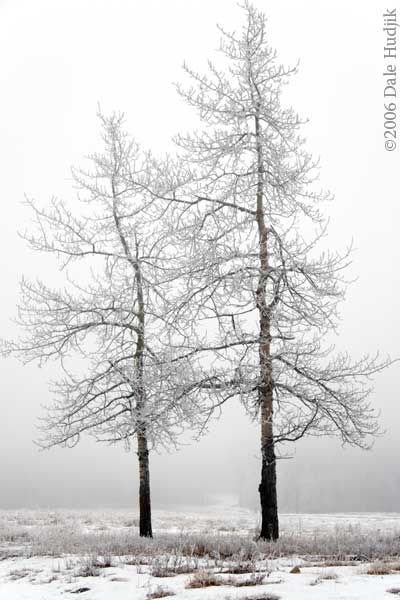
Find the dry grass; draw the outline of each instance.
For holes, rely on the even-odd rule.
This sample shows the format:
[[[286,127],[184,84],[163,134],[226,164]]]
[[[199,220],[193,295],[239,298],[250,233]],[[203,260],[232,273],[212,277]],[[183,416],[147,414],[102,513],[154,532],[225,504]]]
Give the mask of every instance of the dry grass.
[[[9,572],[8,576],[11,581],[15,581],[31,576],[34,572],[33,570],[24,568],[19,568],[21,569],[13,569]]]
[[[93,557],[82,557],[78,563],[78,567],[76,571],[76,576],[81,577],[97,577],[100,575],[101,571],[96,561]]]
[[[138,527],[139,525],[139,520],[134,518],[129,518],[125,520],[124,520],[123,524],[124,526],[129,528]]]
[[[114,566],[114,563],[113,558],[111,554],[105,554],[107,555],[97,556],[93,556],[91,559],[93,563],[94,566],[101,569],[109,568]]]
[[[255,572],[254,563],[239,563],[231,566],[228,566],[227,568],[224,572],[234,575],[245,574]]]
[[[0,543],[11,544],[26,544],[32,542],[32,537],[29,531],[24,527],[16,526],[12,527],[8,526],[0,529]]]
[[[335,581],[339,579],[339,578],[338,574],[333,571],[322,571],[324,572],[320,573],[316,579],[310,583],[311,586],[315,586],[320,584],[324,582],[325,581]]]
[[[331,560],[326,560],[322,562],[312,562],[308,564],[302,564],[303,568],[310,567],[328,567],[326,568],[333,567],[350,566],[354,566],[355,562],[356,561],[344,560],[337,560],[333,559]]]
[[[76,576],[85,577],[96,577],[100,575],[102,569],[105,569],[114,566],[113,558],[111,554],[105,554],[101,556],[93,555],[79,557],[78,560],[68,559],[65,561],[64,570],[74,570]],[[53,568],[53,571],[61,572],[61,567],[59,564],[57,568]]]
[[[390,563],[384,563],[380,561],[376,561],[378,562],[373,563],[366,568],[364,572],[369,575],[381,576],[382,575],[388,575],[392,573],[394,571],[391,567]]]
[[[249,561],[244,561],[240,558],[235,561],[230,561],[232,562],[225,567],[224,572],[232,574],[238,574],[236,575],[242,574],[253,573],[262,569],[257,567],[257,560]],[[268,569],[263,569],[264,571]]]
[[[199,570],[190,577],[185,587],[189,589],[203,588],[208,587],[225,585],[225,584],[222,578],[209,571],[203,570]]]
[[[150,561],[150,574],[154,577],[172,577],[176,575],[187,574],[192,573],[199,569],[199,559],[196,557],[192,557],[182,556],[178,554],[173,554],[159,557],[157,556]]]
[[[379,539],[371,539],[371,536],[353,536],[344,532],[343,535],[323,534],[313,537],[297,535],[283,536],[275,543],[257,541],[245,536],[225,534],[187,534],[160,533],[154,539],[140,538],[136,530],[127,528],[117,531],[85,531],[73,530],[69,527],[55,525],[34,528],[30,531],[0,531],[0,541],[7,546],[1,550],[4,554],[16,556],[44,556],[61,557],[67,554],[76,556],[94,554],[129,557],[130,561],[137,557],[151,557],[174,554],[194,559],[217,558],[222,561],[237,562],[238,566],[233,566],[234,573],[251,572],[251,563],[261,560],[292,556],[320,558],[325,564],[335,566],[341,563],[354,564],[358,561],[366,562],[388,560],[396,560],[400,555],[400,535],[388,534]]]
[[[324,571],[326,572],[322,572],[318,577],[318,579],[323,580],[337,580],[338,578],[338,574],[333,571]]]
[[[249,577],[243,578],[238,578],[231,576],[225,577],[206,570],[199,570],[191,576],[185,587],[190,589],[195,588],[202,588],[215,586],[246,587],[264,585],[265,573],[252,573]]]
[[[153,590],[149,591],[146,595],[147,600],[154,600],[160,598],[162,598],[175,595],[175,592],[172,591],[167,588],[163,588],[162,586],[158,586]]]
[[[244,579],[239,579],[231,577],[224,581],[224,585],[227,585],[235,587],[247,587],[252,586],[263,585],[266,575],[262,573],[252,573],[250,576]]]
[[[400,555],[400,536],[398,531],[379,533],[372,536],[370,531],[363,531],[359,528],[338,528],[333,531],[317,531],[312,535],[298,531],[291,534],[283,534],[276,543],[257,541],[251,533],[228,533],[230,523],[223,521],[220,527],[208,528],[212,533],[195,533],[186,531],[181,533],[157,533],[154,539],[140,538],[136,528],[136,517],[125,513],[91,513],[67,511],[22,511],[4,512],[0,514],[0,542],[2,546],[0,559],[10,556],[49,556],[54,557],[90,555],[124,557],[130,560],[174,554],[190,558],[236,562],[240,565],[232,573],[246,572],[249,563],[289,556],[310,557],[314,561],[319,559],[335,566],[331,561],[349,562],[396,561]],[[187,528],[184,514],[179,521],[183,531]]]
[[[369,575],[386,575],[391,574],[395,572],[400,572],[400,562],[390,562],[376,561],[367,567],[363,572]]]

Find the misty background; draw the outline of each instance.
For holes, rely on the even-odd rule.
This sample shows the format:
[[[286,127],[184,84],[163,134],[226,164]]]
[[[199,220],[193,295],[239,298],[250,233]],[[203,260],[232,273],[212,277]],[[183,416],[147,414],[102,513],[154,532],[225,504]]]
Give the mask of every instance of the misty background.
[[[52,259],[29,252],[16,232],[29,227],[29,215],[22,203],[25,193],[46,204],[53,195],[74,200],[69,167],[101,147],[96,111],[99,103],[104,114],[114,110],[125,112],[127,130],[156,153],[172,150],[171,135],[192,128],[195,118],[176,93],[172,83],[182,79],[181,68],[183,60],[201,70],[218,45],[217,21],[229,30],[241,27],[242,13],[235,1],[159,0],[0,0],[0,145],[1,183],[0,254],[1,284],[0,337],[16,336],[18,330],[11,320],[16,314],[19,279],[23,273],[30,277],[56,278]],[[270,45],[276,48],[281,62],[293,64],[300,58],[300,72],[285,92],[285,100],[310,121],[304,128],[309,150],[321,158],[321,184],[335,193],[335,200],[324,208],[331,218],[328,242],[334,249],[344,249],[352,240],[357,251],[347,277],[354,279],[342,308],[342,323],[336,345],[356,356],[381,350],[382,355],[400,356],[398,345],[399,333],[400,249],[398,227],[400,219],[398,153],[383,149],[383,2],[339,1],[254,0],[254,4],[268,15]],[[40,452],[34,444],[37,421],[50,398],[47,381],[58,374],[56,363],[41,369],[9,359],[0,361],[0,508],[136,506],[138,479],[135,457],[121,446],[107,447],[84,437],[76,448]],[[380,422],[385,432],[370,452],[342,447],[336,439],[307,439],[285,449],[286,457],[278,463],[278,489],[281,512],[334,511],[400,511],[400,469],[399,465],[400,413],[398,397],[399,363],[377,376],[371,402],[381,414]],[[233,494],[243,505],[258,508],[259,431],[236,402],[226,407],[220,420],[211,423],[207,436],[195,443],[189,433],[179,451],[151,455],[151,482],[154,505],[204,503],[217,494]]]

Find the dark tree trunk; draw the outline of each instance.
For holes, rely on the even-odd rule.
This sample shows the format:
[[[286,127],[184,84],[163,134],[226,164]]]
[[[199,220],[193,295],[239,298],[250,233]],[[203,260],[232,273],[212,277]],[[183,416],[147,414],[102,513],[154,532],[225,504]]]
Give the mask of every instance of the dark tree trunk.
[[[144,384],[144,360],[145,338],[144,334],[145,330],[145,314],[142,278],[140,267],[136,255],[135,270],[135,276],[137,287],[137,293],[139,320],[139,330],[135,355],[135,369],[137,377],[137,412],[139,417],[137,438],[138,442],[139,478],[139,504],[140,510],[139,523],[139,532],[141,537],[152,537],[150,483],[149,458],[147,439],[146,423],[141,420],[146,402],[146,396]],[[136,245],[136,252],[138,255],[138,248]]]
[[[279,536],[279,529],[277,499],[276,474],[276,461],[274,445],[273,426],[273,396],[272,373],[270,363],[270,342],[265,341],[265,329],[269,321],[262,316],[260,320],[261,330],[260,353],[260,379],[259,394],[261,425],[261,447],[262,459],[261,480],[259,488],[262,518],[260,538],[267,540],[277,540]]]
[[[260,376],[259,383],[259,398],[261,429],[261,445],[262,459],[261,482],[259,486],[262,520],[260,539],[276,540],[279,536],[276,483],[276,463],[274,447],[273,422],[273,377],[271,359],[271,317],[274,299],[268,302],[266,287],[269,276],[268,232],[265,220],[265,215],[263,202],[264,194],[264,185],[263,176],[264,172],[260,122],[258,115],[259,106],[258,102],[255,123],[257,161],[257,206],[256,215],[259,238],[259,267],[260,271],[256,296],[260,328],[259,355]]]
[[[140,510],[139,525],[139,532],[141,537],[152,537],[151,505],[150,486],[149,455],[146,436],[143,431],[138,434],[138,450],[139,472],[139,506]]]
[[[144,382],[145,323],[145,305],[142,274],[139,259],[139,246],[135,237],[135,256],[133,256],[129,245],[121,227],[121,223],[117,209],[116,191],[113,183],[113,213],[116,226],[125,254],[133,268],[137,290],[137,297],[138,329],[134,359],[134,370],[135,374],[134,393],[136,400],[136,409],[134,414],[137,420],[137,450],[139,466],[139,531],[141,537],[152,537],[151,508],[149,457],[146,426],[143,415],[146,403],[146,392]]]
[[[135,370],[137,379],[136,384],[136,403],[138,422],[137,440],[138,444],[139,478],[139,506],[140,510],[139,521],[139,532],[141,537],[152,537],[151,506],[150,483],[149,457],[146,422],[142,420],[144,415],[146,403],[146,393],[144,381],[144,362],[145,340],[145,305],[144,300],[142,275],[137,254],[139,250],[137,241],[135,242],[136,252],[136,256],[133,263],[137,288],[138,317],[139,331],[137,336],[137,340],[135,356]]]
[[[266,442],[262,450],[262,458],[261,481],[259,488],[262,516],[262,521],[260,535],[260,539],[269,540],[277,540],[279,536],[279,526],[277,504],[276,477],[276,462],[274,448],[274,444],[273,439]]]

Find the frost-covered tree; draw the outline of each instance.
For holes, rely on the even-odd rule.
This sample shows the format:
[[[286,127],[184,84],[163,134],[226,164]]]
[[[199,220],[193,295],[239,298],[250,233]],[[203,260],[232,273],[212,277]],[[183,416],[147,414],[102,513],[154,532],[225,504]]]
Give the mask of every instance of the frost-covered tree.
[[[186,396],[192,380],[190,358],[180,360],[173,348],[179,335],[179,321],[172,316],[179,288],[178,280],[184,253],[175,242],[168,208],[160,204],[146,190],[155,187],[160,191],[160,180],[153,181],[154,174],[158,175],[155,161],[124,133],[122,116],[114,115],[108,118],[100,115],[104,145],[103,153],[91,155],[89,168],[73,170],[73,177],[79,192],[76,202],[53,199],[49,207],[41,209],[35,201],[27,200],[33,215],[33,225],[23,236],[33,250],[54,255],[59,259],[65,282],[64,288],[55,288],[49,282],[22,280],[18,320],[24,331],[20,340],[3,343],[3,351],[17,355],[25,362],[36,361],[41,364],[53,359],[63,367],[63,374],[52,386],[53,402],[47,409],[40,443],[43,447],[75,445],[83,433],[92,434],[97,440],[113,443],[122,441],[129,447],[132,438],[136,437],[139,472],[140,536],[152,536],[149,461],[149,449],[158,446],[167,447],[177,442],[177,436],[187,424],[196,426],[202,401],[201,394]]]
[[[305,149],[300,133],[302,122],[293,110],[284,106],[281,90],[297,69],[281,66],[267,41],[264,15],[247,2],[244,7],[245,25],[239,34],[222,31],[220,63],[209,62],[207,75],[185,67],[190,83],[177,89],[188,104],[196,110],[204,127],[176,139],[186,179],[190,172],[191,182],[177,186],[173,200],[184,209],[186,225],[179,233],[188,250],[187,296],[182,299],[182,312],[190,310],[192,330],[186,356],[196,356],[198,367],[203,373],[199,386],[208,387],[216,407],[232,397],[239,397],[251,415],[260,421],[262,466],[259,490],[262,512],[261,539],[277,539],[279,534],[276,481],[276,445],[296,441],[306,435],[338,435],[344,443],[365,447],[377,431],[376,417],[369,404],[369,377],[389,363],[365,356],[353,362],[346,353],[336,352],[328,337],[337,327],[337,306],[346,288],[343,271],[349,261],[350,250],[341,255],[321,248],[327,223],[319,207],[330,195],[316,189],[317,165]]]

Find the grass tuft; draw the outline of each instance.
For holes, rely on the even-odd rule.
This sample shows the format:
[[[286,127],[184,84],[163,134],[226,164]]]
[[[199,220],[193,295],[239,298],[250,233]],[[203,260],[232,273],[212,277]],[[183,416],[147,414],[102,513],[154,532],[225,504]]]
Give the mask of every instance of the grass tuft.
[[[175,595],[175,592],[172,591],[167,588],[163,588],[162,586],[157,586],[154,590],[150,591],[146,594],[146,598],[149,600],[154,600],[160,598],[162,598]]]
[[[186,588],[202,588],[215,586],[246,587],[264,585],[265,573],[253,573],[248,577],[243,579],[237,578],[233,576],[225,577],[206,570],[200,570],[193,574],[187,583]]]
[[[185,587],[188,589],[201,588],[224,585],[222,578],[209,571],[204,570],[200,570],[193,574],[188,581]]]
[[[366,568],[366,574],[375,576],[384,575],[388,575],[392,573],[393,569],[392,569],[390,564],[379,561],[373,563]]]
[[[333,571],[322,571],[324,572],[320,573],[316,579],[310,583],[311,586],[315,586],[323,582],[324,581],[334,581],[339,579],[339,576]]]

